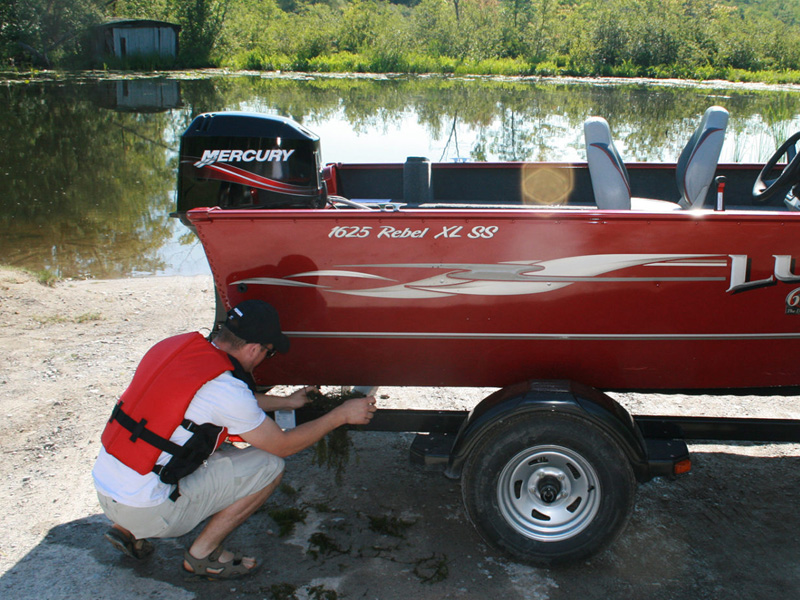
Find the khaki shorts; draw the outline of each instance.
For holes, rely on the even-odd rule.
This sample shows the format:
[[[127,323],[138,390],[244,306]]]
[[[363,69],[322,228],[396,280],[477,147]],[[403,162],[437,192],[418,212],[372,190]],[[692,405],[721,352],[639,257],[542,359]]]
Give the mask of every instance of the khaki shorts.
[[[253,447],[241,448],[226,445],[210,456],[206,464],[181,480],[179,484],[180,496],[175,502],[168,500],[157,506],[140,508],[123,505],[104,495],[98,494],[99,501],[107,517],[117,524],[131,531],[137,539],[179,537],[194,529],[200,522],[245,497],[264,489],[282,474],[284,467],[283,459]]]

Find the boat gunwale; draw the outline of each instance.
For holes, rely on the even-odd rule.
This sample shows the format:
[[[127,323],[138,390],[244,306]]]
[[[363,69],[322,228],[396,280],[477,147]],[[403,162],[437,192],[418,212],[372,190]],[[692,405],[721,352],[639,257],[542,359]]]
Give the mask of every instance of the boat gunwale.
[[[800,222],[800,213],[786,210],[727,209],[723,211],[716,211],[711,209],[677,210],[663,212],[601,209],[590,206],[557,207],[549,206],[515,206],[491,208],[441,208],[407,207],[396,203],[386,202],[397,208],[392,210],[332,209],[304,209],[242,208],[196,207],[185,213],[191,222],[214,220],[270,220],[285,219],[289,220],[322,219],[398,219],[407,218],[425,220],[465,219],[476,218],[504,220],[531,219],[552,221],[556,223],[560,220],[584,220],[596,223],[611,223],[620,221],[654,221],[707,222],[740,220],[744,223],[753,222]]]

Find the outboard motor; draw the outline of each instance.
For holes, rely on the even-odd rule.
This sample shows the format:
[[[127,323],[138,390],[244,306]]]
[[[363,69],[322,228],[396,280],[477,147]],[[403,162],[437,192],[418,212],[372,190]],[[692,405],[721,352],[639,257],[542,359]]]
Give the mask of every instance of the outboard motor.
[[[178,216],[195,207],[248,208],[318,208],[324,206],[327,196],[326,190],[321,174],[319,137],[290,119],[270,115],[236,112],[205,113],[195,118],[181,138],[177,206]]]

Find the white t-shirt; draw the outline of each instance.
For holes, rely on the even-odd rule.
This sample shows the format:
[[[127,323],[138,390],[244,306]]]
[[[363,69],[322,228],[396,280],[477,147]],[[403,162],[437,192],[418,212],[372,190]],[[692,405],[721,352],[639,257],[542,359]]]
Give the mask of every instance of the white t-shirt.
[[[190,403],[184,417],[197,424],[210,423],[227,428],[230,435],[238,435],[254,430],[265,420],[266,414],[259,407],[255,397],[246,384],[232,375],[230,371],[226,371],[200,388]],[[92,473],[97,491],[127,506],[140,507],[156,506],[167,500],[175,486],[162,483],[155,473],[141,475],[109,454],[102,447]],[[181,446],[191,437],[191,433],[179,426],[169,440]],[[171,455],[162,452],[156,464],[164,465],[170,460]]]

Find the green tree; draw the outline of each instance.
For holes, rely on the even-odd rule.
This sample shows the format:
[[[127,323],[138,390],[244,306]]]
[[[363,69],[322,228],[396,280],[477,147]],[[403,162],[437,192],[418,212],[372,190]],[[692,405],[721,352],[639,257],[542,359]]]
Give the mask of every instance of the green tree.
[[[6,0],[0,10],[0,45],[5,57],[23,56],[38,66],[50,67],[58,61],[74,59],[81,51],[85,36],[91,26],[100,22],[103,15],[104,0]]]
[[[274,32],[285,25],[286,15],[279,9],[276,0],[233,0],[230,6],[227,23],[223,30],[220,42],[220,50],[228,54],[244,52],[258,51],[264,54],[273,54],[281,51]]]
[[[535,59],[539,59],[545,56],[549,52],[553,53],[552,41],[560,35],[559,22],[562,11],[556,0],[537,0],[532,3],[530,17],[523,29],[526,50],[525,54]]]
[[[433,56],[453,56],[453,50],[457,45],[458,28],[455,14],[447,0],[422,0],[416,7],[413,15],[414,23],[414,37],[418,40],[419,46],[423,51]]]
[[[603,1],[595,4],[597,11],[594,26],[590,26],[594,62],[603,65],[619,65],[626,57],[626,51],[628,43],[628,32],[626,27],[627,23],[624,8],[625,0],[611,0],[607,2]]]
[[[170,4],[171,0],[113,0],[115,1],[105,3],[109,10],[108,17],[117,18],[133,19],[135,18],[161,20],[167,21],[171,18],[170,11]]]
[[[180,43],[180,51],[183,62],[189,66],[208,66],[216,44],[222,32],[231,0],[172,0],[170,13],[181,26]]]
[[[333,49],[337,26],[336,21],[337,14],[331,7],[325,4],[310,4],[301,6],[299,12],[288,15],[287,26],[282,33],[283,37],[282,45],[296,55],[298,61],[296,65],[300,68],[305,68],[306,61],[331,51]]]
[[[457,57],[478,60],[500,57],[503,53],[502,42],[502,19],[501,8],[498,0],[461,0],[461,18],[458,24],[459,34],[457,38],[458,43]]]
[[[340,50],[352,52],[362,52],[372,47],[377,39],[381,16],[379,6],[375,1],[353,0],[344,10],[339,21],[339,27],[337,32],[338,46]]]

